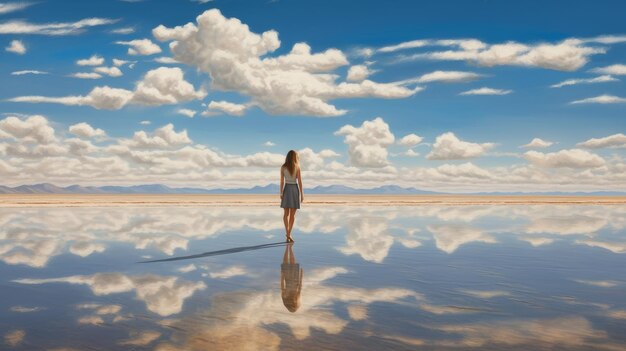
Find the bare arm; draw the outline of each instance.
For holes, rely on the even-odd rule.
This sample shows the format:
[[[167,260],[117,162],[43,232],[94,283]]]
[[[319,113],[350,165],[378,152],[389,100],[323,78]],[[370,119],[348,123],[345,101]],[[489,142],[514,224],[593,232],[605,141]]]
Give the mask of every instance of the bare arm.
[[[280,195],[281,201],[283,197],[284,179],[284,174],[283,169],[281,166],[280,173]]]
[[[301,202],[304,202],[303,185],[302,186],[301,170],[298,170],[297,175],[298,186],[299,186]]]

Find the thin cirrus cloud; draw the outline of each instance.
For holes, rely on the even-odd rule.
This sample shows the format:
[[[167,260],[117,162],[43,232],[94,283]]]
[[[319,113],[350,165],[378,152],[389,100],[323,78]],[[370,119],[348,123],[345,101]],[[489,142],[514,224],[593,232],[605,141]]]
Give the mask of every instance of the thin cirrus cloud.
[[[552,88],[560,88],[566,86],[576,85],[581,84],[590,84],[599,83],[612,82],[619,81],[619,79],[615,78],[610,75],[604,75],[592,78],[576,79],[569,79],[556,84],[549,86]]]
[[[68,76],[70,77],[82,79],[98,79],[102,78],[102,75],[99,74],[94,72],[79,72],[71,74]]]
[[[88,18],[74,22],[50,23],[36,24],[18,20],[9,21],[0,23],[0,34],[20,34],[43,35],[55,36],[72,35],[83,33],[87,29],[91,27],[106,25],[116,23],[117,19],[99,18]]]
[[[419,83],[423,83],[442,82],[447,83],[468,82],[473,81],[483,76],[477,73],[472,72],[456,71],[445,71],[439,70],[437,71],[431,72],[423,75],[419,77],[408,79],[397,82],[402,84]]]
[[[482,88],[472,89],[461,93],[458,95],[507,95],[513,92],[512,90],[498,89],[486,87],[480,87]]]
[[[49,74],[49,72],[42,71],[36,70],[20,70],[22,71],[17,71],[11,72],[11,75],[26,75],[30,74],[35,75],[42,75]]]
[[[0,3],[0,14],[5,14],[22,10],[33,5],[33,3],[29,2],[16,2],[12,3]]]
[[[610,95],[604,95],[599,96],[577,100],[570,102],[570,104],[615,104],[626,103],[626,98]]]

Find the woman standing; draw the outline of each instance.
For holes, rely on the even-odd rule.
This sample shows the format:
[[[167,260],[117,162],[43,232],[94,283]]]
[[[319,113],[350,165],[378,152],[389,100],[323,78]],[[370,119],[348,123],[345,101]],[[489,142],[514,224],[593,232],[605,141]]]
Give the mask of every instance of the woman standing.
[[[280,188],[281,206],[284,210],[284,214],[283,219],[286,232],[286,242],[294,242],[291,236],[291,232],[294,224],[296,211],[300,208],[300,202],[304,201],[301,175],[298,152],[291,150],[287,154],[285,162],[281,167],[280,174]]]

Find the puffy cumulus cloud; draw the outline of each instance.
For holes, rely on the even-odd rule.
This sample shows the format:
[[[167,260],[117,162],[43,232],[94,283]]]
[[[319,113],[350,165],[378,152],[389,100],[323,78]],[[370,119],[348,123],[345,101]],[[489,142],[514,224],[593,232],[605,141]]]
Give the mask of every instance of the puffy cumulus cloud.
[[[398,142],[398,144],[403,146],[410,147],[416,146],[418,144],[422,142],[423,139],[424,138],[412,133],[401,138]]]
[[[472,89],[461,93],[458,95],[466,95],[464,96],[471,95],[507,95],[513,92],[512,90],[498,89],[491,88],[485,87],[480,87],[482,88]]]
[[[556,84],[549,86],[555,88],[560,88],[566,86],[576,85],[581,84],[589,84],[609,82],[619,81],[618,79],[613,77],[609,75],[604,75],[592,78],[574,79],[569,79]]]
[[[124,45],[129,46],[128,51],[128,55],[151,55],[162,52],[161,48],[156,44],[149,39],[135,39],[137,40],[125,41],[117,41],[116,44]]]
[[[82,122],[70,126],[68,130],[71,133],[79,137],[88,138],[102,138],[106,137],[106,132],[99,128],[94,128],[86,122]]]
[[[549,153],[544,153],[536,151],[528,151],[523,155],[527,160],[533,164],[541,167],[556,168],[562,167],[569,168],[594,168],[604,166],[606,162],[601,156],[579,149],[565,149],[557,152]]]
[[[626,98],[610,95],[602,95],[594,97],[577,100],[570,102],[570,104],[611,104],[626,103]]]
[[[76,61],[76,64],[80,66],[100,66],[104,64],[104,58],[98,55],[92,55],[92,56],[86,59],[81,59]]]
[[[349,147],[348,154],[352,165],[362,167],[384,167],[389,164],[387,158],[388,154],[387,147],[395,142],[395,136],[391,132],[389,126],[381,117],[378,117],[370,121],[364,121],[360,127],[355,127],[351,125],[345,125],[335,132],[335,135],[344,136],[344,141]]]
[[[190,83],[184,80],[183,73],[180,68],[159,67],[146,73],[142,80],[138,82],[134,91],[106,86],[96,87],[86,96],[47,97],[43,96],[22,96],[9,99],[9,101],[16,102],[41,103],[53,103],[78,106],[91,106],[97,109],[105,109],[112,110],[119,109],[129,104],[136,104],[154,106],[184,102],[205,97],[207,93],[202,89],[197,91]]]
[[[340,248],[339,251],[346,255],[359,254],[364,260],[377,263],[382,263],[385,258],[388,254],[390,248],[394,242],[394,238],[388,233],[387,222],[386,218],[376,217],[364,217],[360,219],[354,219],[349,224],[349,232],[346,238],[346,245]]]
[[[594,149],[599,148],[626,148],[626,137],[623,133],[614,134],[606,137],[600,138],[592,138],[585,141],[577,144],[577,146],[581,147]]]
[[[432,224],[427,227],[432,234],[438,249],[449,254],[454,253],[457,249],[463,245],[476,242],[495,244],[497,241],[492,235],[485,233],[478,228],[470,227],[464,224],[443,224]]]
[[[323,117],[337,116],[345,114],[346,110],[337,109],[329,100],[343,98],[369,97],[388,98],[404,98],[412,95],[417,91],[395,84],[382,84],[367,80],[356,83],[336,82],[338,76],[331,73],[337,68],[349,64],[341,50],[331,49],[318,53],[312,53],[310,46],[304,43],[296,43],[288,54],[273,56],[268,56],[281,46],[277,31],[271,30],[259,34],[252,32],[248,26],[237,19],[224,17],[218,9],[211,9],[197,17],[197,22],[171,28],[161,25],[153,29],[153,34],[159,41],[169,41],[171,51],[177,61],[197,67],[202,71],[210,75],[212,87],[217,90],[234,91],[251,98],[251,102],[271,114],[309,115]]]
[[[135,132],[133,138],[129,140],[122,140],[121,143],[130,147],[137,148],[165,148],[178,146],[192,143],[192,140],[188,137],[187,130],[183,130],[180,132],[175,132],[173,124],[170,123],[155,130],[152,136],[144,131]]]
[[[545,148],[549,147],[554,144],[554,142],[548,141],[538,138],[533,138],[530,142],[524,145],[523,145],[519,147],[526,148]]]
[[[346,79],[351,82],[359,82],[364,80],[374,73],[374,71],[370,70],[368,66],[366,65],[354,65],[349,68]]]
[[[448,132],[438,136],[433,146],[431,152],[425,157],[430,160],[449,160],[475,158],[480,156],[496,145],[492,143],[473,143],[460,140],[453,132]]]
[[[626,65],[622,64],[613,64],[615,65],[610,65],[608,66],[595,68],[590,71],[592,72],[607,75],[626,75]]]
[[[12,40],[9,45],[10,46],[5,47],[6,52],[11,52],[16,54],[21,55],[25,54],[28,51],[22,41],[18,40]]]
[[[106,245],[99,243],[95,243],[87,241],[80,241],[73,244],[72,245],[69,250],[71,253],[81,257],[85,257],[89,256],[94,253],[103,253],[106,249]]]
[[[179,68],[160,67],[146,73],[143,79],[138,83],[132,99],[132,103],[155,106],[165,104],[171,104],[205,98],[207,94],[203,89],[197,91],[190,83],[184,80],[183,71]]]
[[[242,104],[233,103],[225,101],[211,101],[208,105],[207,110],[202,114],[206,116],[219,113],[219,112],[234,116],[243,116],[245,112],[249,106]]]
[[[90,27],[99,26],[115,23],[118,20],[103,18],[89,18],[73,22],[64,22],[36,24],[20,20],[14,20],[0,23],[0,34],[32,34],[57,36],[78,34],[83,32]]]
[[[185,300],[190,297],[197,291],[206,290],[206,285],[201,282],[192,282],[180,280],[176,277],[153,275],[129,276],[119,273],[98,273],[94,275],[80,275],[57,278],[35,279],[21,279],[15,280],[16,283],[27,284],[65,283],[88,286],[95,295],[100,296],[135,291],[137,299],[145,303],[148,310],[161,316],[169,316],[181,312]]]
[[[98,67],[94,68],[94,71],[98,73],[104,74],[111,77],[118,77],[123,75],[122,71],[117,67],[113,66],[114,67],[110,67],[102,66],[103,67]]]
[[[35,115],[22,119],[14,116],[10,116],[4,119],[0,120],[0,138],[11,138],[17,140],[42,144],[50,144],[56,141],[55,132],[45,117],[39,115]]]
[[[483,66],[489,66],[509,65],[535,67],[564,71],[574,71],[587,64],[592,55],[606,53],[606,48],[594,46],[594,42],[577,39],[568,39],[555,43],[524,44],[512,41],[496,44],[487,44],[475,39],[466,39],[464,40],[432,40],[427,43],[433,47],[442,46],[452,48],[441,51],[435,51],[399,56],[396,61],[408,61],[424,59],[454,61],[471,61]]]

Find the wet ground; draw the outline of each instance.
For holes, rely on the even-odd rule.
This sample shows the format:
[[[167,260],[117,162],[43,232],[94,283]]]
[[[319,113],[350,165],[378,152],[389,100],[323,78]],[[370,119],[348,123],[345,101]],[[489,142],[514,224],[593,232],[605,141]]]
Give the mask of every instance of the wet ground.
[[[281,210],[271,207],[170,207],[0,208],[0,349],[14,350],[466,350],[626,350],[626,205],[480,205],[448,206],[427,206],[305,207],[296,218],[295,245],[285,245]]]

